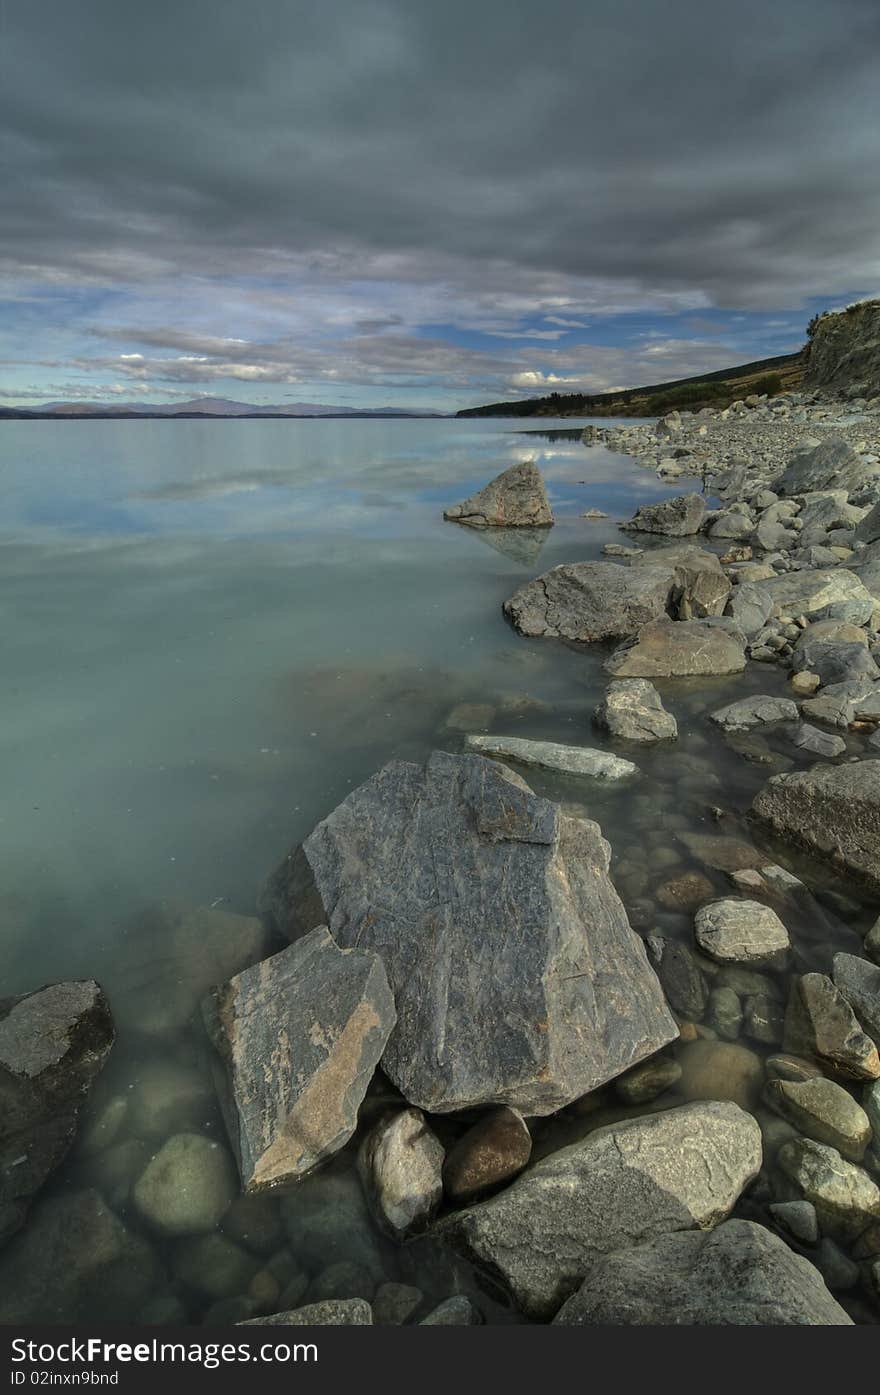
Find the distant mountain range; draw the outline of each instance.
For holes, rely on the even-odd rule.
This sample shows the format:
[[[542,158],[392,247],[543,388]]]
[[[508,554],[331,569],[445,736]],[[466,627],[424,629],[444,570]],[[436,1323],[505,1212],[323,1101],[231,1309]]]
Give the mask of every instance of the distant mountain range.
[[[0,408],[0,418],[71,418],[92,417],[96,418],[207,417],[352,417],[362,418],[379,417],[439,417],[447,414],[432,409],[368,408],[353,408],[301,402],[269,405],[259,405],[215,397],[203,397],[177,403],[159,404],[140,402],[103,403],[99,402],[47,402],[31,408],[17,407]]]

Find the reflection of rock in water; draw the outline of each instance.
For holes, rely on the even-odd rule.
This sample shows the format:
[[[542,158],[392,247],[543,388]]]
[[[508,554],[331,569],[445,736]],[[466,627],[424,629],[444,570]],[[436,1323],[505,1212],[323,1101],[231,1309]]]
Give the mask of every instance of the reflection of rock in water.
[[[528,566],[535,565],[549,536],[550,527],[534,528],[520,528],[511,528],[477,529],[468,527],[467,532],[517,564]]]

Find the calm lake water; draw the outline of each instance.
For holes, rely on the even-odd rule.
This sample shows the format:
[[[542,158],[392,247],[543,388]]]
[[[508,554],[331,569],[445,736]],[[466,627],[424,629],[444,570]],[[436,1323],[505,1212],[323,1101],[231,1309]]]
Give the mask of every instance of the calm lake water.
[[[604,685],[601,649],[587,654],[515,635],[502,616],[501,603],[524,579],[559,562],[595,558],[639,503],[674,492],[628,459],[553,433],[572,424],[543,422],[544,434],[524,434],[522,422],[478,421],[252,421],[6,422],[0,426],[0,601],[4,660],[0,694],[0,903],[5,996],[68,977],[96,977],[107,987],[120,1038],[87,1112],[105,1130],[81,1144],[50,1186],[50,1195],[94,1185],[136,1234],[144,1230],[129,1200],[132,1183],[167,1135],[184,1129],[224,1140],[208,1087],[199,1030],[172,1021],[157,1027],[156,1004],[195,988],[213,951],[186,917],[189,906],[253,917],[257,889],[275,863],[354,787],[392,756],[422,760],[435,745],[460,750],[461,734],[446,724],[457,703],[489,704],[492,730],[602,745],[589,720]],[[415,1282],[437,1301],[472,1280],[417,1246],[398,1252],[375,1237],[359,1213],[347,1157],[306,1185],[321,1249],[270,1202],[215,1234],[216,1247],[151,1238],[165,1275],[121,1296],[74,1282],[40,1316],[226,1319],[364,1286],[366,1279],[325,1274],[331,1263],[367,1266],[373,1278]],[[782,672],[753,664],[744,678],[659,685],[682,730],[676,747],[639,753],[640,781],[621,789],[527,775],[535,788],[586,807],[613,843],[619,887],[638,927],[691,935],[690,915],[645,901],[658,883],[692,866],[676,835],[715,830],[713,805],[735,822],[769,772],[808,760],[782,741],[732,749],[705,721],[709,710],[749,691],[782,692]],[[442,511],[512,463],[532,456],[545,475],[558,523],[545,539],[482,533],[443,522]],[[829,947],[859,943],[841,918],[824,919],[814,902],[804,919],[804,962],[824,969]],[[504,1320],[505,1307],[480,1298],[487,1319]],[[546,1148],[570,1125],[544,1125]],[[580,516],[593,506],[612,515],[598,522]]]

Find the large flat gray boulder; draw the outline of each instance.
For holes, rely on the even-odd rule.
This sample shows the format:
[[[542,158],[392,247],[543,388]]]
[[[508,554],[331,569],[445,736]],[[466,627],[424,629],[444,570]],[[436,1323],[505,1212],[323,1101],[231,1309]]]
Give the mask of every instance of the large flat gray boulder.
[[[627,1247],[597,1261],[581,1288],[565,1303],[553,1322],[563,1325],[851,1325],[852,1321],[832,1296],[817,1268],[764,1227],[750,1221],[737,1219],[724,1222],[711,1231],[667,1234],[640,1246]]]
[[[302,1177],[342,1147],[355,1132],[358,1110],[397,1018],[382,959],[368,948],[341,948],[325,926],[319,926],[287,949],[240,974],[211,992],[204,1005],[205,1022],[223,1067],[217,1072],[218,1094],[246,1193],[272,1189]]]
[[[658,620],[644,626],[636,636],[626,641],[606,660],[605,670],[617,677],[661,677],[719,675],[740,672],[745,668],[746,660],[743,637],[732,624],[729,628],[716,621],[681,621]]]
[[[53,984],[26,995],[0,1001],[0,1243],[22,1225],[31,1200],[65,1157],[76,1135],[79,1114],[92,1083],[104,1065],[116,1036],[111,1013],[101,987],[91,980]]]
[[[521,1309],[532,1318],[551,1318],[601,1258],[620,1249],[676,1231],[702,1229],[723,1220],[762,1164],[761,1132],[755,1119],[731,1102],[698,1102],[600,1128],[582,1141],[549,1156],[533,1166],[497,1197],[447,1218],[436,1230],[450,1245],[508,1287]]]
[[[671,536],[690,536],[698,533],[705,519],[707,508],[704,496],[694,493],[663,500],[655,504],[642,506],[625,526],[627,530],[640,531]]]
[[[529,1115],[550,1113],[629,1068],[678,1035],[657,979],[608,876],[610,850],[596,823],[563,815],[558,805],[534,795],[525,782],[500,763],[477,756],[434,752],[424,766],[393,761],[350,795],[278,868],[263,891],[262,906],[291,940],[325,922],[339,944],[377,952],[385,965],[399,1017],[382,1059],[383,1068],[411,1104],[434,1113],[490,1104],[508,1104]]]
[[[880,760],[863,760],[841,765],[818,764],[808,769],[783,773],[771,777],[752,803],[751,815],[780,835],[834,861],[856,877],[874,887],[880,888]]]
[[[501,473],[475,495],[444,511],[444,518],[477,528],[500,527],[544,527],[552,525],[554,521],[542,475],[533,461],[527,461],[512,466]]]
[[[520,587],[503,605],[503,610],[518,631],[526,636],[559,638],[586,643],[621,638],[635,633],[649,621],[665,614],[672,586],[673,570],[668,565],[652,566],[645,564],[632,568],[611,562],[585,562],[559,566]]]

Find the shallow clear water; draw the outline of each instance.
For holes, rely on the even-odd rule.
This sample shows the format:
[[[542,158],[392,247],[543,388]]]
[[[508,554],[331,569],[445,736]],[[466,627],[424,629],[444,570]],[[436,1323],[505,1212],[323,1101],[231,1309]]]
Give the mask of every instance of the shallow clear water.
[[[0,430],[0,610],[4,660],[0,696],[0,902],[5,996],[67,977],[96,977],[108,988],[120,1038],[89,1105],[87,1124],[118,1098],[121,1124],[72,1154],[49,1191],[95,1185],[135,1231],[140,1226],[128,1199],[132,1180],[165,1136],[182,1128],[224,1137],[208,1090],[200,1031],[160,1010],[196,997],[214,955],[197,924],[173,920],[195,905],[252,917],[258,885],[278,860],[356,785],[391,757],[421,759],[436,745],[460,750],[461,734],[446,723],[457,703],[489,704],[491,730],[601,745],[589,718],[603,687],[602,654],[518,637],[503,620],[500,603],[526,578],[557,563],[597,557],[638,503],[676,491],[630,461],[543,425],[541,435],[498,421],[253,421],[6,422]],[[691,913],[651,901],[658,886],[694,866],[679,833],[741,832],[740,816],[769,772],[807,760],[783,739],[728,743],[705,721],[709,710],[749,691],[782,692],[783,674],[754,664],[743,678],[658,684],[682,731],[676,746],[638,753],[639,782],[607,787],[527,773],[534,788],[587,808],[612,842],[618,886],[638,927],[690,936]],[[558,523],[546,537],[501,538],[443,522],[441,510],[526,456],[534,456],[546,478]],[[174,1298],[188,1318],[244,1316],[252,1278],[232,1267],[225,1284],[194,1281],[192,1268],[222,1269],[175,1241],[156,1244],[169,1275],[150,1291]],[[298,1267],[313,1285],[328,1262],[356,1257],[354,1239],[335,1239],[322,1258],[283,1229],[274,1203],[264,1210],[260,1268],[274,1255],[280,1273]],[[370,1238],[382,1276],[416,1282],[438,1300],[470,1280],[418,1246],[403,1253]],[[860,943],[840,916],[808,898],[800,918],[799,965],[826,968],[830,949]],[[112,1296],[99,1287],[55,1306],[59,1318],[113,1313]],[[538,1148],[554,1146],[587,1125],[577,1113],[538,1129]],[[262,1275],[251,1311],[275,1311],[286,1290]],[[143,1295],[119,1301],[119,1316],[145,1318],[160,1312]],[[504,1319],[504,1309],[481,1299],[487,1318]],[[719,893],[731,886],[724,873],[708,871]],[[579,516],[594,506],[612,515],[598,522]],[[808,868],[814,885],[831,884],[822,868]],[[327,1230],[340,1206],[328,1191]],[[211,1311],[216,1300],[237,1299],[239,1306]]]

